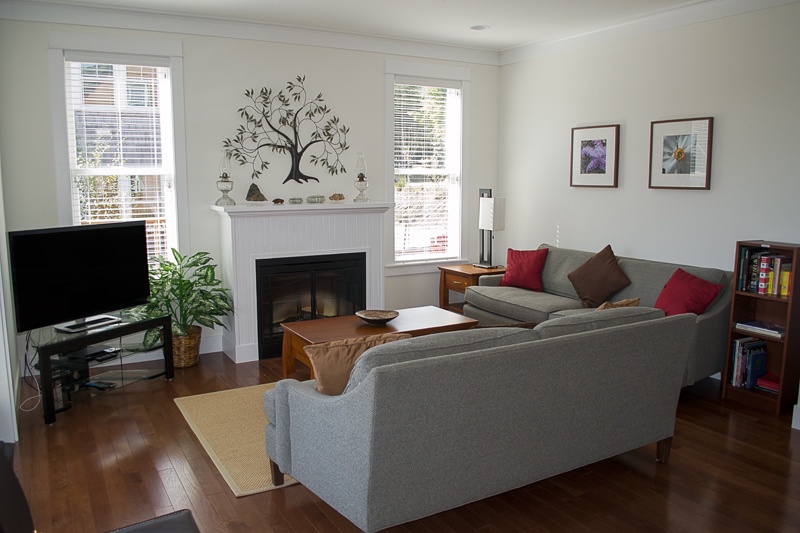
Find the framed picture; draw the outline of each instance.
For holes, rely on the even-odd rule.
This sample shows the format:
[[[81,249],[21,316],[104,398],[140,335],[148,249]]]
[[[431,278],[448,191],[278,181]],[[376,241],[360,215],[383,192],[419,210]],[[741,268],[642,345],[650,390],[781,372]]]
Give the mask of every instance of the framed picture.
[[[618,173],[619,139],[620,124],[599,126],[572,128],[570,187],[617,187]]]
[[[649,188],[682,189],[710,189],[710,179],[713,117],[651,122],[650,163]]]

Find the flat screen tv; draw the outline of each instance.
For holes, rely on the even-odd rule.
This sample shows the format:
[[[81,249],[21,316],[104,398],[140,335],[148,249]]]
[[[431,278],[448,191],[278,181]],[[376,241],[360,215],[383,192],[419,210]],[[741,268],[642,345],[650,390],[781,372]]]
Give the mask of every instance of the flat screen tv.
[[[8,232],[10,269],[17,331],[23,332],[47,326],[56,326],[60,331],[74,332],[109,323],[114,319],[99,315],[145,303],[149,295],[149,282],[146,232],[144,220],[125,222]]]

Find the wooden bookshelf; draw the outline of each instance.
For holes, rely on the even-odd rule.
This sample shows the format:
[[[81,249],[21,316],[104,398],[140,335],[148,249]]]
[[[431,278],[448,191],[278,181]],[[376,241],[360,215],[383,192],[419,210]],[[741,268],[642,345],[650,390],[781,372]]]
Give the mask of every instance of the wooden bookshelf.
[[[729,324],[728,343],[729,349],[722,377],[722,396],[727,400],[780,414],[789,412],[798,401],[798,384],[800,380],[800,309],[796,309],[798,273],[800,266],[800,244],[754,240],[737,242],[735,273]],[[776,375],[779,386],[777,393],[769,392],[756,387],[734,386],[733,379],[737,370],[734,366],[735,358],[734,341],[751,336],[766,343],[766,371]],[[790,261],[792,266],[788,276],[789,293],[781,296],[780,289],[776,289],[777,294],[768,293],[760,294],[757,287],[751,283],[752,277],[757,274],[753,258],[758,252],[780,255],[783,266]],[[736,324],[760,320],[786,329],[781,339],[772,334],[761,333],[743,329]],[[773,273],[773,282],[780,283],[780,278]],[[761,264],[761,255],[757,261]]]

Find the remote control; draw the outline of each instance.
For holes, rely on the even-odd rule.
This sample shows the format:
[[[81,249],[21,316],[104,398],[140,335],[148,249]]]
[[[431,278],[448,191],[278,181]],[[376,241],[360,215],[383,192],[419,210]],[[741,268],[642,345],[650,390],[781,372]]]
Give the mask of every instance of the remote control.
[[[107,390],[116,386],[116,384],[111,382],[97,381],[89,381],[82,385],[86,387],[94,388],[98,390],[103,391]]]
[[[95,357],[95,360],[101,362],[106,361],[112,359],[116,357],[118,353],[118,351],[113,349],[108,349],[110,350],[105,350],[105,353]]]

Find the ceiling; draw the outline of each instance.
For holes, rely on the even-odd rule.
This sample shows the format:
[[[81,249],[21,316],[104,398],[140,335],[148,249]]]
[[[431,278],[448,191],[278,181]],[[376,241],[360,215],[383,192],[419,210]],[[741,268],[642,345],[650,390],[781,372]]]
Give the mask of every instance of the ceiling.
[[[715,4],[720,0],[223,0],[46,0],[46,4],[107,8],[141,12],[178,15],[230,21],[242,21],[265,24],[432,43],[498,52],[532,44],[549,42],[664,14],[683,8],[705,4]],[[483,30],[473,30],[472,26],[489,26]]]

